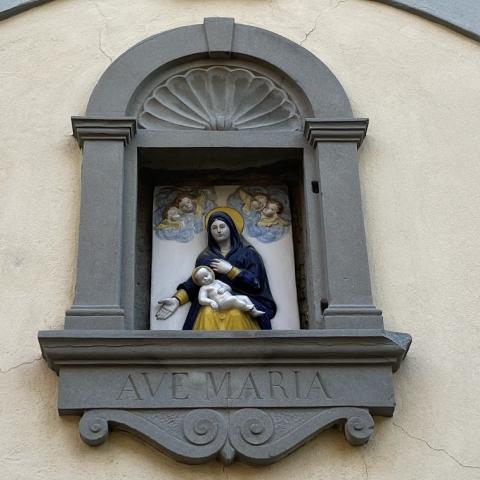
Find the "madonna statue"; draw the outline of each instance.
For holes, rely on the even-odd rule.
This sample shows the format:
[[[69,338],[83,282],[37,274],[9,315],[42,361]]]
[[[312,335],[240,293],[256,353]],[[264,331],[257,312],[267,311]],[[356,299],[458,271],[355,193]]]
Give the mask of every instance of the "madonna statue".
[[[222,308],[222,302],[200,303],[198,298],[201,285],[198,278],[189,278],[177,287],[177,291],[172,297],[160,300],[156,317],[161,320],[168,319],[181,305],[192,302],[183,327],[184,330],[248,330],[271,329],[271,319],[276,315],[276,305],[271,293],[267,276],[262,259],[254,247],[249,244],[241,234],[243,227],[243,218],[237,210],[227,207],[218,207],[209,212],[206,217],[206,226],[208,234],[208,246],[197,256],[194,273],[202,266],[209,267],[203,270],[213,270],[218,284],[225,287],[215,293],[233,295],[251,302],[251,311],[244,308]]]

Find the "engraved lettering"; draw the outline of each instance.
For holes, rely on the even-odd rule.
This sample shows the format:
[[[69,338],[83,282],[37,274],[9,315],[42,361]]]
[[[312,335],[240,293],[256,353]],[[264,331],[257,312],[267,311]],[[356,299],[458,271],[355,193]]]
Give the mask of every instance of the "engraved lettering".
[[[216,385],[214,376],[212,372],[206,372],[206,393],[207,399],[213,398],[210,395],[210,390],[214,390],[213,391],[214,396],[218,398],[218,397],[225,383],[225,391],[223,397],[227,399],[232,399],[231,376],[231,372],[225,372],[218,386]]]
[[[172,373],[172,392],[173,398],[178,399],[187,399],[189,398],[189,394],[187,392],[183,391],[178,392],[179,388],[180,390],[184,388],[183,380],[182,376],[186,376],[188,379],[188,373],[186,372],[176,372]],[[183,392],[184,396],[178,396],[182,394]]]
[[[288,399],[288,396],[284,386],[283,385],[284,378],[283,377],[283,373],[280,371],[269,371],[270,389],[270,397],[272,398],[276,398],[276,394],[275,396],[276,389],[278,389],[283,392],[284,397]],[[276,377],[276,381],[275,379],[274,377]]]
[[[322,370],[309,368],[287,369],[280,366],[272,370],[265,367],[249,371],[242,368],[211,370],[196,368],[190,372],[186,371],[174,371],[161,368],[129,373],[125,372],[116,400],[139,402],[149,398],[158,403],[172,405],[186,399],[212,402],[223,406],[226,400],[232,400],[245,402],[245,406],[252,406],[258,404],[263,405],[265,400],[271,402],[272,406],[286,401],[294,403],[316,402],[332,398],[333,394]]]
[[[312,391],[315,391],[323,393],[326,397],[331,398],[326,389],[319,372],[317,371],[311,383],[310,387],[306,396],[306,398],[310,398]]]
[[[137,387],[134,382],[131,374],[130,373],[127,377],[126,381],[117,399],[118,400],[123,400],[122,396],[128,392],[132,393],[136,396],[136,400],[143,400],[143,399],[140,395]],[[128,395],[129,398],[132,395]],[[132,388],[127,388],[127,387],[131,387]]]
[[[238,394],[237,399],[241,397],[245,394],[246,394],[247,398],[252,393],[254,393],[256,398],[259,399],[263,399],[259,392],[257,385],[256,385],[251,372],[250,371],[246,378],[239,395]]]
[[[295,383],[295,398],[299,399],[301,398],[300,393],[300,388],[299,375],[299,371],[297,370],[298,371],[294,371]]]
[[[154,397],[157,393],[163,381],[166,377],[167,375],[165,372],[161,374],[160,380],[157,385],[155,389],[152,386],[151,381],[150,383],[149,373],[147,372],[142,372],[142,374],[145,380],[145,382],[152,397]]]

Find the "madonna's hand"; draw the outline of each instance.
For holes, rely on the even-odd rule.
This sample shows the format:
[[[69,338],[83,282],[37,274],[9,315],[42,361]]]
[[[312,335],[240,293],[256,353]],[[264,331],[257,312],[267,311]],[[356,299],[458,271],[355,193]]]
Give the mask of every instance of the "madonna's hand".
[[[233,267],[228,261],[219,259],[216,259],[211,262],[210,266],[216,273],[225,274],[226,274],[231,271]]]
[[[179,305],[179,301],[176,297],[171,297],[159,301],[158,303],[159,307],[156,313],[156,318],[159,320],[166,320],[178,309]]]

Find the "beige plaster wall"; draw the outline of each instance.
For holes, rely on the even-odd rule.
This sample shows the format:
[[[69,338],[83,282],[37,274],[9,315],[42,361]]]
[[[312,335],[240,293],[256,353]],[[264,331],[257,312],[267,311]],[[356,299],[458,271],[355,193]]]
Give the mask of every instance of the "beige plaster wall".
[[[122,478],[180,480],[261,478],[266,479],[480,479],[479,341],[480,279],[480,164],[477,153],[480,142],[480,44],[414,16],[371,1],[290,0],[57,0],[0,23],[0,315],[2,329],[0,391],[0,477],[7,479]],[[366,447],[351,448],[337,431],[327,431],[279,464],[264,468],[237,465],[223,468],[218,462],[198,467],[182,466],[126,434],[114,433],[102,448],[89,448],[78,439],[78,418],[58,418],[56,411],[57,378],[41,359],[35,333],[40,329],[62,328],[64,312],[73,299],[78,226],[81,155],[71,135],[70,116],[83,113],[92,88],[111,60],[139,41],[155,33],[181,25],[200,23],[205,16],[233,16],[240,22],[267,28],[300,43],[317,55],[333,70],[349,94],[356,116],[370,116],[371,128],[359,155],[371,272],[376,304],[383,309],[387,329],[411,332],[415,343],[396,377],[397,410],[393,419],[377,419],[374,438]]]

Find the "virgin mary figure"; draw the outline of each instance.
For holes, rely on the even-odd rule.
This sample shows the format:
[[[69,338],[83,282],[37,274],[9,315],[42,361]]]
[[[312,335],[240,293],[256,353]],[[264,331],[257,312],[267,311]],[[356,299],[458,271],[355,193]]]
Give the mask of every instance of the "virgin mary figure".
[[[198,298],[200,287],[190,278],[181,283],[172,297],[158,301],[159,307],[156,315],[158,319],[165,319],[171,316],[181,305],[192,302],[183,327],[184,330],[248,330],[271,329],[271,319],[276,315],[276,305],[271,293],[265,268],[261,257],[253,246],[249,244],[241,234],[243,227],[243,219],[240,213],[233,208],[225,207],[218,207],[207,214],[206,227],[208,234],[208,245],[197,257],[195,267],[208,266],[215,272],[215,278],[228,285],[233,295],[243,295],[249,298],[257,311],[264,312],[259,316],[253,317],[247,312],[234,307],[226,310],[215,309],[208,305],[200,305]]]

